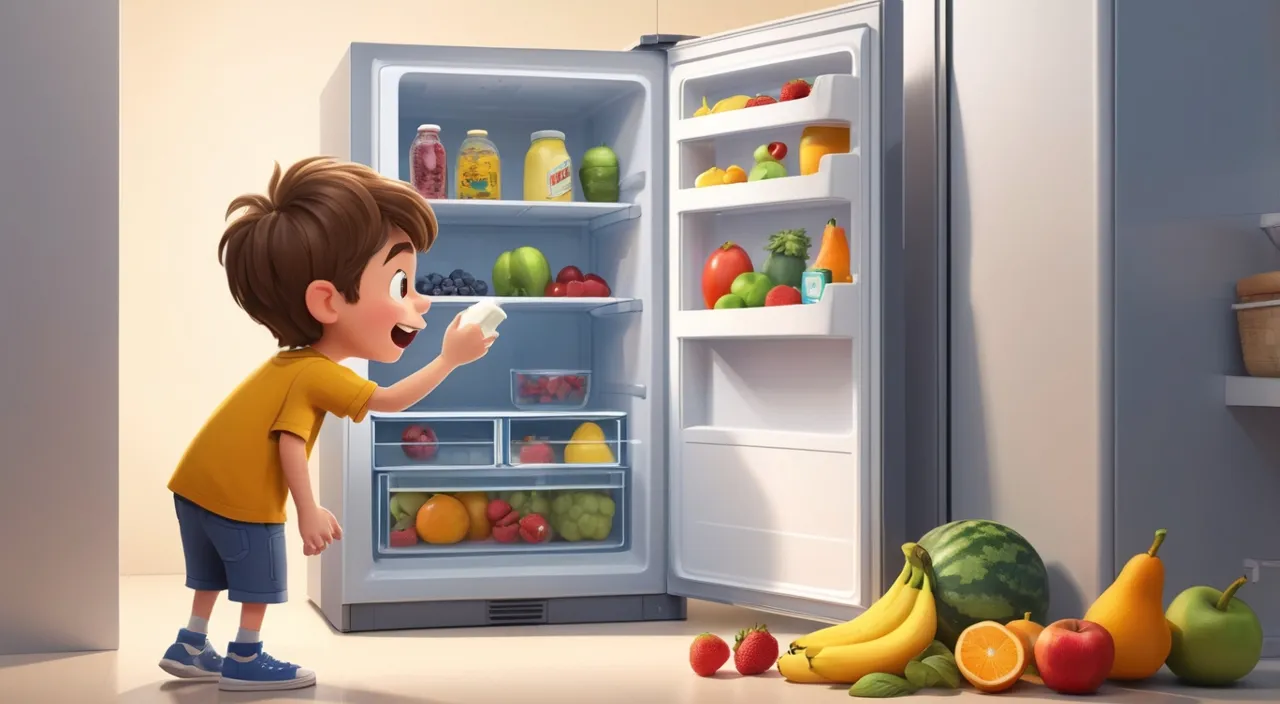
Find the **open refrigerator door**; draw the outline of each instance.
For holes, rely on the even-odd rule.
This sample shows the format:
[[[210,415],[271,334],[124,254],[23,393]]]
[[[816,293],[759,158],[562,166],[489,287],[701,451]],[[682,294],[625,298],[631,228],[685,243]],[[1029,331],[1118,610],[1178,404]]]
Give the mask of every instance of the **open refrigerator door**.
[[[880,2],[866,2],[676,45],[669,52],[669,381],[668,432],[669,592],[680,595],[829,620],[852,618],[880,595],[881,562],[881,489],[882,409],[880,51],[883,17]],[[807,260],[822,268],[829,223],[848,232],[848,274],[836,267],[829,284],[793,281]],[[774,307],[764,294],[783,279],[816,300]],[[740,276],[742,254],[740,246],[756,272],[770,276],[765,284]],[[797,77],[811,84],[806,96],[789,100]],[[732,95],[749,107],[719,103]]]

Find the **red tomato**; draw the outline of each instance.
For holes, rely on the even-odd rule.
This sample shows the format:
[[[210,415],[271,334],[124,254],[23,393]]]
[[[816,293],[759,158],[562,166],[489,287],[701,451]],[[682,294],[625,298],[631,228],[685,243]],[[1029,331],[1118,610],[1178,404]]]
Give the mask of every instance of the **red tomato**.
[[[755,271],[749,256],[742,247],[732,242],[726,242],[715,250],[708,258],[704,266],[702,277],[702,289],[706,308],[711,309],[719,298],[730,293],[732,282],[741,274]]]
[[[544,290],[544,297],[561,297],[565,296],[565,284],[553,282],[547,284]]]

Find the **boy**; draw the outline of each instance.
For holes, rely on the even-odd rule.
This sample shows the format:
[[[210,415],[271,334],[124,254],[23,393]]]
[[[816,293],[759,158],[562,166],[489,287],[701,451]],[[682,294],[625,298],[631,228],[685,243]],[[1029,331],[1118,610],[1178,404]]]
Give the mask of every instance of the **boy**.
[[[219,681],[219,689],[248,691],[300,688],[315,685],[314,672],[270,657],[263,649],[259,634],[267,605],[287,601],[284,524],[286,494],[293,496],[306,556],[317,555],[343,534],[333,514],[316,503],[309,480],[308,459],[326,413],[360,422],[368,411],[401,412],[432,392],[454,369],[483,357],[497,335],[487,338],[475,325],[461,326],[456,316],[444,335],[441,353],[432,362],[390,387],[381,388],[339,364],[347,357],[394,363],[423,327],[430,300],[415,293],[416,254],[429,250],[437,235],[437,221],[427,202],[406,184],[384,178],[364,166],[317,157],[298,162],[282,175],[277,164],[265,195],[247,194],[233,200],[226,214],[246,210],[226,228],[218,249],[233,297],[252,319],[268,328],[283,349],[251,374],[217,408],[190,445],[168,484],[174,498],[186,563],[186,585],[195,591],[190,619],[159,665],[177,677]],[[208,620],[220,590],[241,605],[240,630],[223,660],[207,641]]]

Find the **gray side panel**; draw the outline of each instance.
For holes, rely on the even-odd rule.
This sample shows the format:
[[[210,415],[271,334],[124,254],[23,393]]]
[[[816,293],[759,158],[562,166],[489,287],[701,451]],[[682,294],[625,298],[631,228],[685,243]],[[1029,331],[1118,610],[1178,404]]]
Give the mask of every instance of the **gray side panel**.
[[[361,631],[531,625],[543,625],[681,620],[686,619],[686,602],[684,598],[661,594],[647,595],[490,601],[462,601],[360,604],[350,606],[349,631]]]
[[[974,2],[951,1],[950,185],[951,298],[950,302],[951,518],[990,518],[1013,526],[1034,544],[1051,570],[1051,619],[1078,616],[1112,579],[1112,499],[1110,286],[1111,208],[1110,2],[1102,0],[985,0]]]
[[[1280,557],[1280,412],[1270,409],[1230,409],[1224,406],[1222,374],[1243,374],[1232,304],[1236,278],[1280,268],[1280,255],[1258,231],[1258,213],[1280,211],[1280,55],[1274,33],[1280,25],[1280,4],[1263,0],[1205,3],[1194,0],[1127,0],[1116,3],[1116,238],[1115,242],[1116,402],[1116,572],[1130,556],[1146,548],[1156,528],[1167,527],[1170,536],[1161,551],[1166,569],[1166,601],[1191,585],[1208,584],[1221,589],[1241,574],[1243,559]],[[1240,596],[1255,609],[1269,634],[1280,634],[1280,591],[1266,583],[1246,586]]]
[[[114,0],[45,0],[41,2],[9,1],[0,5],[0,298],[0,393],[7,404],[0,432],[0,535],[7,536],[0,551],[0,654],[116,649],[119,642],[118,338],[119,320],[119,6]],[[60,521],[49,514],[55,503],[68,512]],[[75,423],[75,438],[67,437],[67,422]]]

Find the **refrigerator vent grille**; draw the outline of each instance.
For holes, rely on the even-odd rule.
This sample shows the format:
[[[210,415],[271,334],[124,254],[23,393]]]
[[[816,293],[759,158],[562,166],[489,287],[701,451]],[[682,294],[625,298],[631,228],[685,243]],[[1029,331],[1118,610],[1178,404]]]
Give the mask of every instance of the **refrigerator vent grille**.
[[[488,601],[488,622],[492,625],[515,625],[546,624],[547,600],[507,600],[505,601]]]

